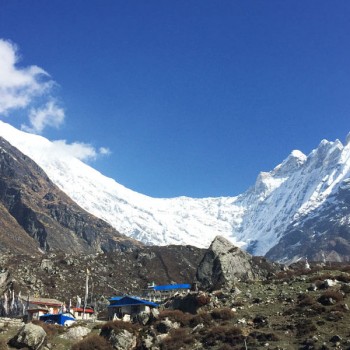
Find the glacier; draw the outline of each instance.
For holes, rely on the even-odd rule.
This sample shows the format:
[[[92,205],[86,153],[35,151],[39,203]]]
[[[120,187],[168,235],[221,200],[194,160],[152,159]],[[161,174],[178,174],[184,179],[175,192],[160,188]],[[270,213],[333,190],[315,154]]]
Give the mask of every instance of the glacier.
[[[324,139],[308,156],[295,149],[284,161],[269,172],[260,172],[254,185],[238,196],[232,197],[200,198],[179,197],[173,198],[153,198],[128,189],[111,178],[105,176],[90,166],[62,150],[57,144],[41,136],[19,130],[0,120],[0,136],[33,160],[42,168],[53,182],[85,210],[109,223],[121,233],[149,245],[168,245],[172,244],[191,245],[206,248],[217,235],[223,236],[233,243],[256,255],[265,255],[281,238],[287,226],[310,213],[314,213],[338,188],[350,174],[350,135],[344,145],[338,140],[331,142]]]

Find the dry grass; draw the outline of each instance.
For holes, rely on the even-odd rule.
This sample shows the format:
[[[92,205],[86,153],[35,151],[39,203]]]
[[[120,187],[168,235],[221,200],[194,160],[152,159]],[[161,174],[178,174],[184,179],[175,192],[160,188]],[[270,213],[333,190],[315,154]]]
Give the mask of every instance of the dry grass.
[[[0,339],[0,350],[8,350],[7,344],[5,340],[4,339]]]
[[[51,324],[46,323],[39,320],[33,320],[32,323],[41,327],[44,329],[48,337],[51,338],[64,333],[65,332],[65,328],[59,325]]]
[[[108,341],[104,338],[96,334],[94,334],[88,336],[82,340],[76,343],[72,346],[71,350],[113,350],[113,349],[112,345],[108,343]]]
[[[208,326],[212,321],[212,317],[210,313],[206,312],[201,312],[193,316],[190,321],[190,326],[193,327],[198,326],[196,325],[202,324]]]
[[[235,314],[230,308],[217,308],[213,310],[212,309],[211,315],[213,319],[218,320],[230,320],[234,318]]]
[[[110,321],[104,324],[101,328],[101,336],[103,336],[109,334],[113,331],[117,334],[124,330],[125,330],[133,334],[137,333],[137,326],[131,323],[115,320],[117,321]]]
[[[299,337],[308,336],[306,335],[314,334],[317,329],[315,325],[312,320],[306,319],[302,320],[299,320],[296,324],[295,326],[297,335]]]
[[[244,337],[242,333],[242,329],[236,326],[232,325],[221,325],[219,326],[215,326],[208,330],[204,336],[204,344],[208,346],[213,346],[220,342],[224,343],[228,343],[232,345],[235,345],[244,341]]]
[[[192,345],[195,341],[195,339],[188,329],[182,328],[178,328],[180,329],[172,329],[169,334],[163,341],[161,345],[161,349],[164,350],[169,350],[188,349],[192,349]]]
[[[336,290],[326,290],[317,300],[323,305],[331,305],[334,303],[336,303],[343,300],[344,297],[342,293]]]
[[[171,321],[173,322],[177,322],[181,324],[181,326],[188,326],[193,317],[193,315],[186,313],[183,312],[179,310],[164,310],[159,313],[159,320],[161,320],[167,318]]]

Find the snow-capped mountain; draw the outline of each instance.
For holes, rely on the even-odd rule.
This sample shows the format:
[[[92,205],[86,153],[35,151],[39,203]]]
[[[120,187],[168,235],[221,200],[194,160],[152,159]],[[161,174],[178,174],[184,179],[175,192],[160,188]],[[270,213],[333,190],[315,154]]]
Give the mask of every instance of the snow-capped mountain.
[[[331,142],[323,140],[318,147],[307,156],[299,151],[294,151],[280,164],[271,171],[260,173],[255,184],[244,193],[235,197],[223,197],[198,199],[183,197],[165,199],[148,197],[126,188],[70,155],[61,151],[57,144],[40,136],[26,133],[0,121],[0,135],[26,155],[35,161],[47,174],[52,181],[84,209],[109,223],[121,233],[148,244],[166,245],[171,244],[188,244],[200,247],[207,247],[216,235],[223,235],[235,244],[242,246],[253,254],[264,255],[279,242],[287,228],[292,224],[311,215],[316,215],[318,209],[334,195],[350,174],[350,136],[344,145],[338,140]]]

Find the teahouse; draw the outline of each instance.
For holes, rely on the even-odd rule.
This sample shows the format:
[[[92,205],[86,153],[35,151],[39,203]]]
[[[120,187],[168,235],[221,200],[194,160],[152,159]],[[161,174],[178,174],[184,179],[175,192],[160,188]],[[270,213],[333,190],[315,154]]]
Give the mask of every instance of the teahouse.
[[[70,311],[77,320],[88,320],[92,319],[94,314],[94,310],[91,308],[85,308],[85,311],[83,308],[79,307],[72,307],[74,308],[70,308]]]
[[[48,313],[53,314],[57,314],[62,311],[63,306],[63,302],[59,301],[55,299],[45,298],[27,297],[22,297],[23,302],[27,301],[27,305],[28,319],[30,320],[35,319],[39,319],[39,317],[43,315]]]
[[[120,297],[113,297],[109,300],[110,304],[108,307],[108,319],[122,319],[126,320],[135,318],[137,316],[142,313],[150,313],[152,308],[157,308],[158,304],[133,296],[124,296]]]

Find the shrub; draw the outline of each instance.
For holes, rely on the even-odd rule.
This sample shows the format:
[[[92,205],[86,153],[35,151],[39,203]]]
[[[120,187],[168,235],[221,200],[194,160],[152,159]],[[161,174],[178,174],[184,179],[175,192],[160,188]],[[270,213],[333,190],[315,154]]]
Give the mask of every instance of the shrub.
[[[244,336],[243,336],[241,328],[240,328],[236,326],[228,325],[224,325],[226,326],[220,325],[222,326],[217,326],[213,327],[205,334],[204,339],[204,343],[209,346],[213,346],[214,345],[218,342],[222,342],[231,344],[232,345],[238,344],[240,342],[244,341]]]
[[[260,327],[264,327],[268,325],[268,318],[265,316],[261,315],[257,315],[253,320],[254,326],[260,328]]]
[[[8,349],[6,341],[4,339],[0,339],[0,350],[6,350]]]
[[[347,265],[341,268],[342,273],[343,272],[349,272],[350,274],[350,265]]]
[[[249,334],[249,336],[253,338],[258,340],[260,342],[273,341],[277,341],[279,340],[278,336],[273,333],[264,333],[255,331]]]
[[[235,315],[235,314],[231,309],[227,308],[216,308],[211,312],[212,318],[218,320],[218,319],[225,320],[231,320]]]
[[[301,307],[310,306],[315,304],[316,302],[310,295],[306,294],[302,294],[298,296],[298,301],[299,299],[298,305]]]
[[[297,336],[301,337],[309,334],[313,334],[317,329],[313,322],[311,320],[305,319],[306,320],[302,320],[298,321],[295,327],[297,331]]]
[[[340,289],[343,293],[348,294],[350,293],[350,285],[346,284],[343,284],[340,288]]]
[[[342,275],[338,275],[336,278],[336,280],[337,280],[341,282],[348,283],[350,282],[350,276],[347,274],[340,274]]]
[[[199,324],[203,324],[207,326],[211,323],[212,319],[212,317],[210,313],[205,312],[201,312],[198,314],[193,316],[190,321],[189,324],[191,327],[194,327],[198,325]]]
[[[319,302],[323,305],[331,305],[342,300],[343,300],[343,294],[340,292],[336,290],[327,290],[318,298],[318,302]]]
[[[331,311],[327,314],[326,314],[324,318],[328,321],[334,322],[338,322],[344,318],[344,316],[342,312],[336,311]]]
[[[178,329],[172,329],[169,334],[163,341],[161,344],[161,349],[164,350],[177,350],[181,348],[182,349],[192,349],[192,345],[195,341],[194,336],[190,334],[188,329],[180,328]]]
[[[224,344],[218,349],[221,350],[235,350],[236,348],[228,344]]]
[[[197,302],[199,307],[209,304],[210,300],[210,296],[206,294],[202,293],[204,294],[199,294],[197,297]]]
[[[113,349],[112,345],[108,343],[106,339],[98,335],[94,334],[88,336],[82,340],[76,343],[72,346],[71,350],[113,350]]]
[[[117,320],[115,321],[110,321],[104,324],[101,328],[101,333],[99,333],[103,336],[109,334],[112,330],[116,334],[120,333],[121,331],[126,330],[131,333],[135,334],[137,330],[136,326],[128,322],[125,322]]]
[[[321,284],[324,280],[329,279],[334,279],[334,275],[333,275],[330,273],[322,273],[324,274],[314,276],[310,278],[310,281],[313,282],[317,281],[321,281]]]
[[[345,304],[341,303],[340,303],[336,304],[336,305],[332,307],[330,311],[333,312],[341,312],[343,313],[348,311],[348,309]]]
[[[48,337],[53,337],[59,334],[63,334],[65,332],[65,328],[59,325],[51,324],[46,323],[39,320],[33,320],[32,323],[41,327],[44,329]]]
[[[180,323],[182,326],[186,326],[189,325],[190,322],[193,317],[192,315],[185,313],[179,310],[172,310],[168,309],[170,310],[164,310],[159,313],[159,317],[157,317],[161,320],[167,318],[171,321]]]
[[[243,301],[239,300],[235,301],[234,301],[232,305],[232,306],[236,307],[240,307],[245,305]]]

